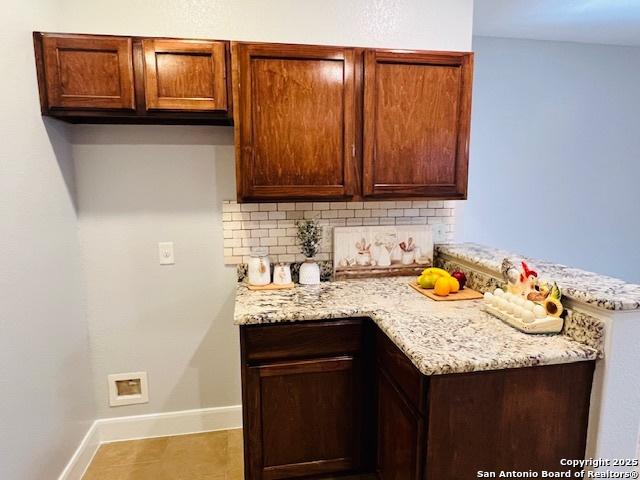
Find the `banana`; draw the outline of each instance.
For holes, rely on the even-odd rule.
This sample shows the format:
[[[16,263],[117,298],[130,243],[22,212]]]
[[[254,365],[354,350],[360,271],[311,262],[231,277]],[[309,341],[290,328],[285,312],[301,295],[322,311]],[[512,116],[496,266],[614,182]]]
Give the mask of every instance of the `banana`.
[[[425,275],[435,275],[445,277],[450,277],[450,273],[445,270],[440,268],[435,267],[431,267],[424,270],[423,270],[422,274]]]

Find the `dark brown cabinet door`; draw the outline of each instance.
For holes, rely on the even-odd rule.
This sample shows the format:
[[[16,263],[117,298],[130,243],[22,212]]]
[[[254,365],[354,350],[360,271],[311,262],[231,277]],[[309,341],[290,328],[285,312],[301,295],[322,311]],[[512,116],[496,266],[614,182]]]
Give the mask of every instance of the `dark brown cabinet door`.
[[[380,480],[420,480],[422,460],[423,419],[406,400],[400,391],[389,378],[385,370],[378,368],[378,453],[377,470]]]
[[[359,444],[360,418],[359,410],[362,375],[360,362],[351,355],[330,358],[295,361],[249,367],[246,372],[245,383],[246,394],[244,407],[248,413],[248,424],[245,428],[251,452],[246,479],[281,479],[349,471],[358,467],[361,455]]]
[[[238,200],[281,199],[325,199],[350,197],[356,192],[355,165],[356,148],[355,129],[355,51],[350,48],[295,45],[233,43],[232,50],[237,159]]]
[[[470,123],[473,53],[405,52],[378,50],[366,50],[365,54],[364,93],[364,121],[363,196],[368,197],[417,197],[466,198],[467,184],[468,150]]]
[[[567,471],[567,467],[561,465],[561,459],[584,459],[594,361],[565,364],[473,373],[435,376],[431,380],[429,398],[428,457],[426,461],[428,479],[451,480],[475,478],[477,471],[529,471]]]
[[[214,41],[153,39],[144,39],[142,43],[145,57],[144,78],[146,106],[148,110],[218,111],[227,111],[226,69],[225,63],[226,53],[225,42]]]
[[[80,36],[47,34],[43,38],[43,49],[42,53],[44,62],[47,105],[53,109],[134,109],[134,95],[131,38],[122,37],[96,36],[84,35]]]

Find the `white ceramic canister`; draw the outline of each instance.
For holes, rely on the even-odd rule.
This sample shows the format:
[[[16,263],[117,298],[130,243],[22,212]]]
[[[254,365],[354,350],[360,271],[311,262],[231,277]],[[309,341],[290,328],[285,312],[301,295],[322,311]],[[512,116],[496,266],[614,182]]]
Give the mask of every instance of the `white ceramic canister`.
[[[292,282],[291,277],[291,273],[290,264],[281,262],[274,266],[273,283],[277,285],[287,285]]]
[[[270,267],[270,261],[267,253],[267,249],[263,247],[255,247],[251,249],[251,254],[248,266],[248,279],[250,284],[258,286],[267,285],[271,282]]]

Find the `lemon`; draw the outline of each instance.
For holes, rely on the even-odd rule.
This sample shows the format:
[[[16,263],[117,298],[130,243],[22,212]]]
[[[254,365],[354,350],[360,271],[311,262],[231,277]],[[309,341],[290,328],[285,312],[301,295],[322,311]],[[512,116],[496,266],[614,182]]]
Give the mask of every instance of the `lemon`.
[[[449,284],[450,288],[450,293],[455,293],[459,291],[460,290],[460,286],[459,282],[456,278],[452,277],[448,277]]]

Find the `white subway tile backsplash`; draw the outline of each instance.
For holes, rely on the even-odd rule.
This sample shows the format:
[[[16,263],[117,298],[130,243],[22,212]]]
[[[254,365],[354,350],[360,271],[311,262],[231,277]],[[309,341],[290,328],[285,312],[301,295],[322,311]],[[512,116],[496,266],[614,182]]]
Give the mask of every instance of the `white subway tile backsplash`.
[[[278,203],[278,210],[281,211],[292,211],[296,209],[295,206],[297,204],[291,203]]]
[[[269,216],[268,212],[264,211],[265,212],[251,212],[250,215],[250,220],[256,220],[254,221],[264,220],[268,220]]]
[[[268,247],[271,262],[291,262],[305,260],[297,244],[295,222],[301,219],[316,219],[323,226],[324,232],[317,257],[318,260],[331,260],[333,233],[334,226],[430,224],[443,224],[447,225],[445,239],[452,240],[455,234],[455,209],[458,201],[442,201],[417,200],[411,201],[324,202],[270,203],[238,204],[234,201],[225,201],[222,206],[224,262],[230,265],[248,262],[251,248],[258,246]]]
[[[273,220],[264,220],[259,222],[259,228],[264,229],[266,229],[277,228],[278,224],[277,221]]]
[[[278,239],[274,237],[261,237],[260,240],[260,246],[274,246],[278,244]]]
[[[268,230],[264,229],[255,229],[250,231],[251,237],[253,237],[258,238],[268,236]]]
[[[315,210],[306,210],[308,211],[304,211],[304,219],[317,219],[321,218],[322,212]]]
[[[259,210],[263,212],[266,212],[275,211],[278,209],[278,205],[275,203],[260,203],[259,206]]]
[[[231,212],[232,219],[233,221],[237,221],[250,220],[250,215],[252,215],[248,212],[233,212],[232,214]]]
[[[260,204],[249,204],[245,203],[240,205],[240,210],[244,212],[250,212],[259,211]]]
[[[287,211],[286,214],[286,218],[289,219],[295,220],[304,218],[304,211]]]

